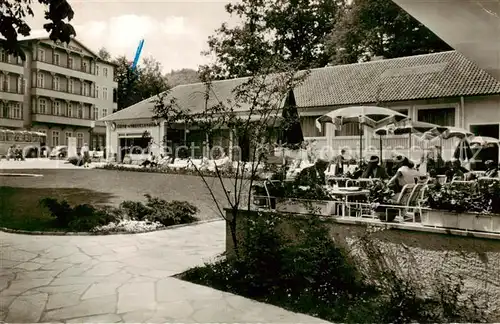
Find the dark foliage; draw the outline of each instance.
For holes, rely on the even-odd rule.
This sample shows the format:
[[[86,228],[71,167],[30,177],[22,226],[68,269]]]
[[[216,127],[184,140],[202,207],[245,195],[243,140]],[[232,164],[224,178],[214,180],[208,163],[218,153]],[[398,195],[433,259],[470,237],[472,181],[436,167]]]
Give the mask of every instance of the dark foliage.
[[[500,214],[500,181],[486,180],[481,180],[471,183],[447,183],[441,186],[435,187],[430,187],[426,192],[426,205],[432,209],[445,210],[453,212],[468,212],[487,213]]]
[[[44,198],[40,200],[40,204],[48,209],[54,217],[56,227],[79,232],[88,231],[97,226],[104,225],[117,220],[117,215],[108,209],[98,209],[92,206],[85,204],[81,204],[74,207],[70,206],[66,200],[59,201],[59,200],[52,198]]]
[[[241,246],[241,252],[238,257],[228,256],[224,260],[191,269],[181,275],[183,279],[269,303],[295,311],[312,315],[334,322],[365,323],[456,322],[486,322],[485,306],[479,304],[474,297],[462,302],[458,297],[463,291],[463,283],[455,278],[435,277],[435,294],[425,295],[419,283],[402,278],[390,269],[385,269],[378,274],[379,280],[369,280],[362,275],[343,249],[339,248],[330,237],[327,229],[316,219],[297,227],[300,236],[287,236],[278,228],[283,228],[282,216],[275,214],[265,214],[249,222],[245,230],[245,239]],[[287,218],[287,226],[292,223]]]
[[[27,24],[26,16],[35,16],[31,6],[32,0],[0,0],[0,33],[4,39],[0,39],[0,47],[4,49],[10,54],[21,57],[24,61],[26,58],[24,51],[27,50],[22,48],[18,41],[18,35],[29,36],[32,28]],[[65,0],[38,0],[39,3],[47,6],[43,17],[48,21],[42,26],[49,34],[50,40],[69,43],[72,36],[76,36],[75,28],[67,22],[72,20],[74,16],[74,12],[70,4]]]
[[[353,0],[346,8],[340,16],[339,20],[332,31],[330,40],[326,45],[332,56],[332,64],[345,64],[356,63],[360,61],[369,61],[374,56],[380,56],[384,58],[394,58],[452,50],[448,45],[431,31],[406,12],[391,0]]]
[[[131,168],[124,166],[111,164],[107,164],[102,167],[97,168],[108,170],[114,170],[136,172],[160,173],[186,175],[200,176],[200,172],[204,177],[217,177],[221,176],[223,178],[235,178],[235,170],[229,170],[219,169],[219,176],[216,171],[204,170],[196,170],[192,168],[141,168]],[[239,178],[249,179],[251,174],[245,175],[239,174]],[[254,175],[254,179],[260,179],[258,174]]]
[[[195,216],[199,210],[197,207],[185,201],[168,201],[145,194],[147,201],[144,205],[142,202],[129,201],[125,201],[121,203],[120,207],[129,218],[136,220],[147,220],[160,223],[166,226],[191,223],[197,220]]]

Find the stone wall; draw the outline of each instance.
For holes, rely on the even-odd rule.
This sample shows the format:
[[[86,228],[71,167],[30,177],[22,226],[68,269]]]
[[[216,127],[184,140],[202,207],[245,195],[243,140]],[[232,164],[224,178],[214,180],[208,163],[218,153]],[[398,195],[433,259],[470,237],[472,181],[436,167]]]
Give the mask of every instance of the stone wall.
[[[385,266],[395,270],[401,276],[421,284],[429,289],[435,289],[435,280],[440,276],[446,276],[458,282],[459,278],[463,280],[465,293],[463,297],[474,295],[488,304],[489,311],[500,323],[500,234],[476,233],[423,227],[419,225],[391,224],[384,224],[374,220],[360,221],[345,219],[323,218],[324,224],[329,227],[332,239],[347,249],[360,267],[366,274],[375,273]],[[246,220],[260,216],[255,212],[242,211],[237,220],[237,229],[240,239],[244,238],[243,228]],[[227,225],[226,246],[227,253],[231,253],[233,244],[229,227]],[[305,215],[291,215],[287,215],[294,221],[303,221],[306,227]],[[285,225],[287,233],[293,227]],[[293,236],[298,233],[288,233]]]

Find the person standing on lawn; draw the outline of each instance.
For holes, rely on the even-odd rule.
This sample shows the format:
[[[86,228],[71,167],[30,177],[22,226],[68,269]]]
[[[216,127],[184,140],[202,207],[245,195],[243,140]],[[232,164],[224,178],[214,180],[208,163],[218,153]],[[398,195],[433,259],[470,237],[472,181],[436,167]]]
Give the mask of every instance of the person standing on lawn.
[[[84,168],[87,168],[90,161],[89,148],[87,143],[84,143],[84,144],[81,149],[81,154],[83,158],[83,164]]]

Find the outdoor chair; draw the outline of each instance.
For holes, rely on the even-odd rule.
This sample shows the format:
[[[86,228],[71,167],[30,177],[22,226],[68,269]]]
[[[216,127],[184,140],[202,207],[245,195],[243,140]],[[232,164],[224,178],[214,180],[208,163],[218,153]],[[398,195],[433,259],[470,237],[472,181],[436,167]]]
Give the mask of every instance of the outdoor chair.
[[[453,178],[451,183],[457,183],[468,184],[472,184],[476,182],[473,180],[461,180],[461,178],[453,177],[455,178]]]
[[[427,187],[427,183],[417,183],[412,188],[404,209],[402,213],[403,221],[410,220],[415,221],[420,220],[421,214],[421,201],[423,200],[426,187]]]
[[[360,178],[356,179],[349,179],[346,184],[347,187],[353,186],[366,187],[378,179],[370,178]]]
[[[437,177],[436,177],[439,183],[442,185],[446,183],[447,183],[447,179],[446,175],[437,175]]]

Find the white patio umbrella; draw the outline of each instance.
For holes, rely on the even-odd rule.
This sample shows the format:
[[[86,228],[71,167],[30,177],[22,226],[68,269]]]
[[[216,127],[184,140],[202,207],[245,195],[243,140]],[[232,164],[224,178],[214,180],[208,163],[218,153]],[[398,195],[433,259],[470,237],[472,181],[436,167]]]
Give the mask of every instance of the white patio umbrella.
[[[407,116],[388,108],[373,106],[353,106],[349,107],[334,110],[316,119],[316,127],[321,131],[322,127],[321,126],[326,123],[333,123],[338,130],[345,124],[354,123],[359,123],[360,127],[360,163],[362,163],[363,149],[362,145],[363,133],[363,126],[367,126],[371,128],[379,128],[399,121],[407,118]]]
[[[486,146],[493,145],[495,144],[500,145],[500,140],[492,137],[477,136],[473,136],[469,141],[470,144],[475,145]]]
[[[444,132],[443,131],[442,137],[443,139],[447,139],[455,137],[462,139],[464,138],[468,138],[474,135],[473,133],[463,128],[457,127],[450,127],[452,126],[446,128],[448,129]]]

